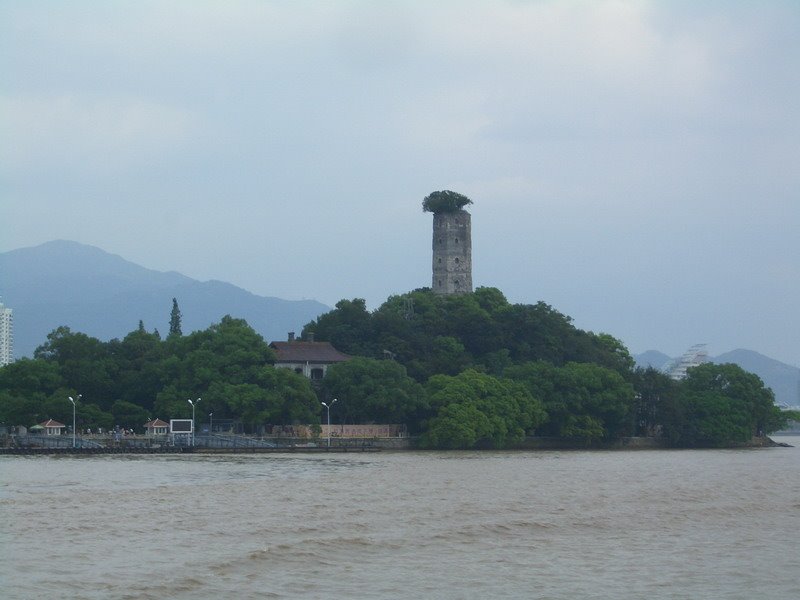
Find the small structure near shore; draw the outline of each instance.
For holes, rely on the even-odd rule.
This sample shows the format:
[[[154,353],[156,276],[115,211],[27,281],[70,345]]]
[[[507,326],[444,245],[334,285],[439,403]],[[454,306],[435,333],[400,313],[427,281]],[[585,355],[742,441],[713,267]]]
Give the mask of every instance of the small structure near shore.
[[[145,431],[147,435],[167,435],[169,431],[169,423],[157,418],[144,424]]]
[[[62,423],[59,422],[52,419],[48,419],[48,420],[41,423],[39,425],[42,429],[45,435],[49,435],[56,436],[62,435],[66,426]]]

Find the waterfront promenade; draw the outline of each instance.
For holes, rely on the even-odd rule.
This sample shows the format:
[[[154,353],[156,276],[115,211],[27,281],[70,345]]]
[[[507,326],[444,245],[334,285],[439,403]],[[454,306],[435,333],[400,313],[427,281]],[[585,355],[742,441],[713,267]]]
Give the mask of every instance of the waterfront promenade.
[[[372,438],[331,438],[330,443],[325,439],[250,436],[229,434],[198,434],[194,437],[175,435],[155,436],[111,435],[76,436],[75,440],[69,435],[54,436],[40,435],[6,435],[0,437],[0,455],[84,455],[107,454],[186,454],[298,452],[307,453],[348,452],[373,452],[385,447],[399,447],[397,439],[387,440]],[[401,446],[408,447],[407,438]]]

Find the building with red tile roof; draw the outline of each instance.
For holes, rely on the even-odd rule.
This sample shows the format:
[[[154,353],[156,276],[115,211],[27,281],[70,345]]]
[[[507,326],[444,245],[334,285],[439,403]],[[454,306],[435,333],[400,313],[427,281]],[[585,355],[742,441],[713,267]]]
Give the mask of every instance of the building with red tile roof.
[[[66,426],[62,423],[59,422],[52,419],[48,419],[48,420],[38,424],[43,428],[46,435],[61,435]]]
[[[144,424],[144,427],[148,435],[166,435],[169,431],[169,423],[166,422],[157,418]]]

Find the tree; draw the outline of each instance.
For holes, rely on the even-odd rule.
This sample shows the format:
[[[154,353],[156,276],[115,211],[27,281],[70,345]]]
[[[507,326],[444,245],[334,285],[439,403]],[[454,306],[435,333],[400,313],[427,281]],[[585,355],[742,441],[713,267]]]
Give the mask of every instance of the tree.
[[[716,391],[696,391],[683,387],[677,397],[664,412],[664,431],[666,439],[674,446],[685,447],[723,447],[746,442],[751,438],[751,427],[746,402],[730,398]]]
[[[662,372],[652,367],[645,369],[637,368],[634,373],[634,386],[636,393],[635,410],[635,428],[634,433],[638,435],[651,436],[658,435],[661,431],[665,412],[674,400],[679,384]]]
[[[545,412],[540,402],[522,385],[514,381],[493,377],[470,369],[454,377],[439,375],[430,378],[427,387],[430,404],[437,413],[428,423],[427,429],[421,437],[420,442],[423,447],[449,448],[466,448],[480,446],[499,448],[507,447],[523,440],[527,432],[539,426],[545,420]]]
[[[170,320],[168,338],[182,336],[181,322],[182,316],[176,298],[172,298],[172,308],[170,316]]]
[[[5,390],[0,390],[0,423],[11,426],[22,425],[29,427],[44,420],[44,415],[42,410],[45,399],[43,395],[39,394],[35,396],[27,395],[23,396],[13,394]]]
[[[163,343],[157,335],[146,332],[142,327],[126,335],[122,341],[113,340],[106,346],[116,364],[118,374],[114,383],[114,397],[140,406],[151,412],[157,393],[164,387],[160,366],[167,355],[167,345]]]
[[[114,420],[113,415],[108,412],[102,410],[95,404],[81,402],[77,407],[77,429],[90,428],[94,430],[101,428],[107,431],[111,429],[114,425]]]
[[[462,194],[448,190],[438,191],[433,192],[424,198],[422,205],[424,212],[441,213],[450,213],[457,212],[467,205],[472,204],[472,200]]]
[[[686,378],[683,383],[687,389],[695,391],[716,391],[731,399],[741,401],[745,403],[749,417],[752,435],[763,435],[779,429],[783,424],[783,420],[780,414],[780,409],[774,404],[774,394],[757,375],[748,372],[735,364],[721,364],[707,363],[689,370]]]
[[[333,365],[328,369],[322,385],[326,397],[340,399],[339,411],[344,411],[347,420],[354,423],[410,423],[413,430],[427,404],[423,387],[407,375],[405,367],[393,360],[378,360],[358,357],[351,360]]]
[[[126,429],[131,429],[140,430],[148,420],[149,416],[148,410],[138,405],[118,399],[112,406],[111,410],[114,420],[114,424],[122,427]]]
[[[319,404],[308,379],[288,369],[277,368],[267,365],[260,368],[252,383],[230,383],[219,381],[212,383],[203,399],[208,402],[207,407],[213,408],[214,414],[239,418],[249,430],[256,431],[267,424],[310,424],[319,423]]]
[[[0,389],[8,391],[13,395],[24,396],[32,396],[38,394],[50,394],[65,384],[60,372],[58,364],[50,361],[22,358],[10,364],[0,368]]]
[[[537,362],[506,368],[506,376],[524,384],[535,397],[542,398],[548,418],[547,423],[540,429],[544,435],[576,439],[589,443],[603,439],[614,439],[630,433],[633,428],[633,410],[635,394],[632,386],[618,372],[590,363],[569,363],[560,368],[544,362]]]
[[[47,341],[35,351],[34,358],[58,364],[59,373],[67,387],[76,390],[86,398],[90,398],[104,410],[110,409],[114,396],[114,387],[118,377],[118,365],[108,351],[108,344],[82,333],[72,331],[67,327],[62,326],[47,335]]]
[[[472,403],[454,403],[441,408],[437,416],[431,422],[429,427],[422,437],[420,442],[422,447],[445,449],[465,449],[474,447],[482,440],[489,440],[493,437],[492,425],[488,416]]]
[[[781,428],[785,423],[785,417],[774,403],[774,396],[759,377],[734,364],[721,364],[706,363],[689,370],[685,379],[680,383],[676,397],[664,408],[662,418],[665,437],[675,446],[714,446],[718,447],[747,442],[755,435],[762,435]]]
[[[359,297],[352,300],[341,300],[335,305],[335,309],[322,315],[315,321],[306,325],[303,330],[303,338],[308,338],[309,334],[314,334],[315,339],[329,341],[338,349],[347,353],[368,356],[375,356],[376,350],[371,323],[371,316],[366,307],[366,301]]]
[[[230,383],[253,383],[257,373],[265,364],[274,363],[275,355],[261,336],[256,332],[243,320],[226,315],[219,323],[211,326],[205,330],[193,332],[187,336],[172,339],[170,346],[173,356],[168,357],[161,365],[163,371],[162,378],[190,394],[187,398],[202,394],[213,381],[220,381]]]
[[[606,333],[601,333],[594,336],[594,340],[599,349],[597,362],[605,367],[613,369],[622,374],[629,374],[634,370],[635,362],[628,350],[621,341]]]

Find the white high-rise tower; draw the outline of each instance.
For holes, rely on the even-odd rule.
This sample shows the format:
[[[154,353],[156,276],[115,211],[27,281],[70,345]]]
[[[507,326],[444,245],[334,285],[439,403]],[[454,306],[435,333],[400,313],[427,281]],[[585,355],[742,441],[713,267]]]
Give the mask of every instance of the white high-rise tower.
[[[5,366],[13,361],[13,326],[12,309],[5,307],[0,301],[0,366]]]

